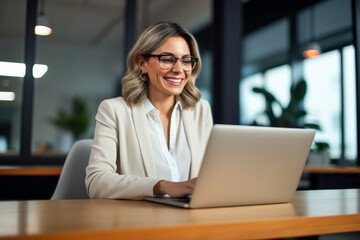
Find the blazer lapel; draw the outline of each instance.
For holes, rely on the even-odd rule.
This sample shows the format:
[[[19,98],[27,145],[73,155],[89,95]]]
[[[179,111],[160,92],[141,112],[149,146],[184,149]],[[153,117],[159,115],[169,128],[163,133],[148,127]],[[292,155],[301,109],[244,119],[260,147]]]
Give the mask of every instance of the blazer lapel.
[[[136,133],[140,148],[144,166],[148,177],[156,177],[156,173],[155,164],[153,157],[152,147],[148,131],[148,127],[146,123],[146,117],[145,109],[143,104],[137,104],[132,106],[132,115],[134,123]]]
[[[193,117],[193,113],[191,112],[194,111],[190,108],[186,109],[183,109],[182,114],[183,121],[185,132],[189,146],[191,154],[191,163],[190,174],[190,178],[194,178],[198,175],[201,164],[201,159],[199,159],[199,151],[198,153],[199,147],[198,142],[198,138],[195,133],[196,133],[194,121],[192,117]]]

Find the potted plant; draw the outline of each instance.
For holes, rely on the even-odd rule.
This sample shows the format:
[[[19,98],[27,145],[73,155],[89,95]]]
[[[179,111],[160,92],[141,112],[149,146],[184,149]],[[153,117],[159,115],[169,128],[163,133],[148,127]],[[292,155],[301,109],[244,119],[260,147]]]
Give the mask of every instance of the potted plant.
[[[319,166],[324,165],[328,165],[332,162],[330,161],[329,148],[329,144],[325,142],[315,142],[315,148],[310,152],[309,157],[307,163],[308,165]]]
[[[83,134],[85,134],[89,126],[90,120],[90,115],[86,105],[85,101],[78,97],[76,97],[72,100],[71,111],[69,112],[62,108],[59,108],[55,117],[50,117],[49,122],[59,129],[62,129],[61,135],[58,140],[59,140],[58,145],[60,151],[68,151],[71,147],[74,141],[79,139]]]
[[[263,95],[265,99],[266,103],[266,107],[264,112],[269,120],[270,126],[277,127],[302,128],[311,128],[315,129],[320,130],[320,126],[316,123],[308,123],[304,121],[304,118],[307,114],[303,106],[303,101],[306,94],[307,88],[306,81],[302,80],[290,88],[290,99],[289,104],[285,107],[277,100],[273,94],[272,94],[264,88],[254,87],[253,92]],[[281,109],[281,113],[278,117],[274,112],[274,105],[278,105]],[[259,125],[255,119],[253,125]]]

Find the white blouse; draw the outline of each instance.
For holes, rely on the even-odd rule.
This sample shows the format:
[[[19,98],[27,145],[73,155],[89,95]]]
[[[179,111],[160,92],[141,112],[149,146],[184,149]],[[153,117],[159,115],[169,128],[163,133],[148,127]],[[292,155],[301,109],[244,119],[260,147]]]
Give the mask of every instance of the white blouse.
[[[174,107],[172,112],[170,125],[169,148],[168,147],[166,141],[162,124],[160,118],[160,113],[152,104],[148,98],[145,98],[144,105],[149,129],[156,169],[156,175],[159,180],[178,181],[184,181],[189,180],[191,157],[190,149],[187,141],[181,116],[182,107],[180,101],[177,102]]]

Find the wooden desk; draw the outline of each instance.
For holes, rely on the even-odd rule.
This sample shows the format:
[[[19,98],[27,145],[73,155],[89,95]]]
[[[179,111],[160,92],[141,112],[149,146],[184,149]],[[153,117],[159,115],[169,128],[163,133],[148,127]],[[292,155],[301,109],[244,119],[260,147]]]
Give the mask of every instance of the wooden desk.
[[[249,206],[190,210],[177,208],[159,204],[141,201],[111,200],[70,200],[18,201],[0,202],[0,238],[23,239],[175,239],[253,239],[279,238],[305,236],[356,231],[360,231],[360,189],[350,189],[346,190],[331,190],[301,191],[297,192],[292,202],[284,204]]]
[[[0,175],[26,175],[30,176],[34,175],[39,176],[59,176],[62,170],[62,167],[58,166],[20,166],[0,166]],[[320,174],[324,173],[329,174],[333,173],[336,174],[360,174],[360,167],[333,166],[305,166],[304,171],[306,173],[316,173]]]
[[[356,166],[305,166],[304,170],[303,172],[308,175],[308,178],[310,182],[310,189],[333,189],[338,188],[336,189],[345,188],[360,188],[360,167]]]
[[[50,199],[54,191],[60,175],[62,170],[62,166],[0,166],[0,201],[5,200],[14,200],[43,199]]]
[[[58,167],[54,166],[55,167],[49,166],[1,166],[0,169],[0,176],[60,176],[62,169],[62,167]]]
[[[332,174],[360,174],[360,167],[356,166],[305,166],[304,171],[304,172],[311,173],[316,173],[323,174],[321,173]]]

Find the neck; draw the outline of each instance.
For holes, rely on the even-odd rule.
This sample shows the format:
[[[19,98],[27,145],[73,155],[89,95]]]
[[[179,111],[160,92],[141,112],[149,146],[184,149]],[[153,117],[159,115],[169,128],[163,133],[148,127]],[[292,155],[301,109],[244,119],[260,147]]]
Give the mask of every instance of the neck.
[[[162,114],[166,115],[170,113],[171,113],[175,104],[175,96],[151,96],[149,93],[148,98],[155,108],[159,110],[161,115]]]

